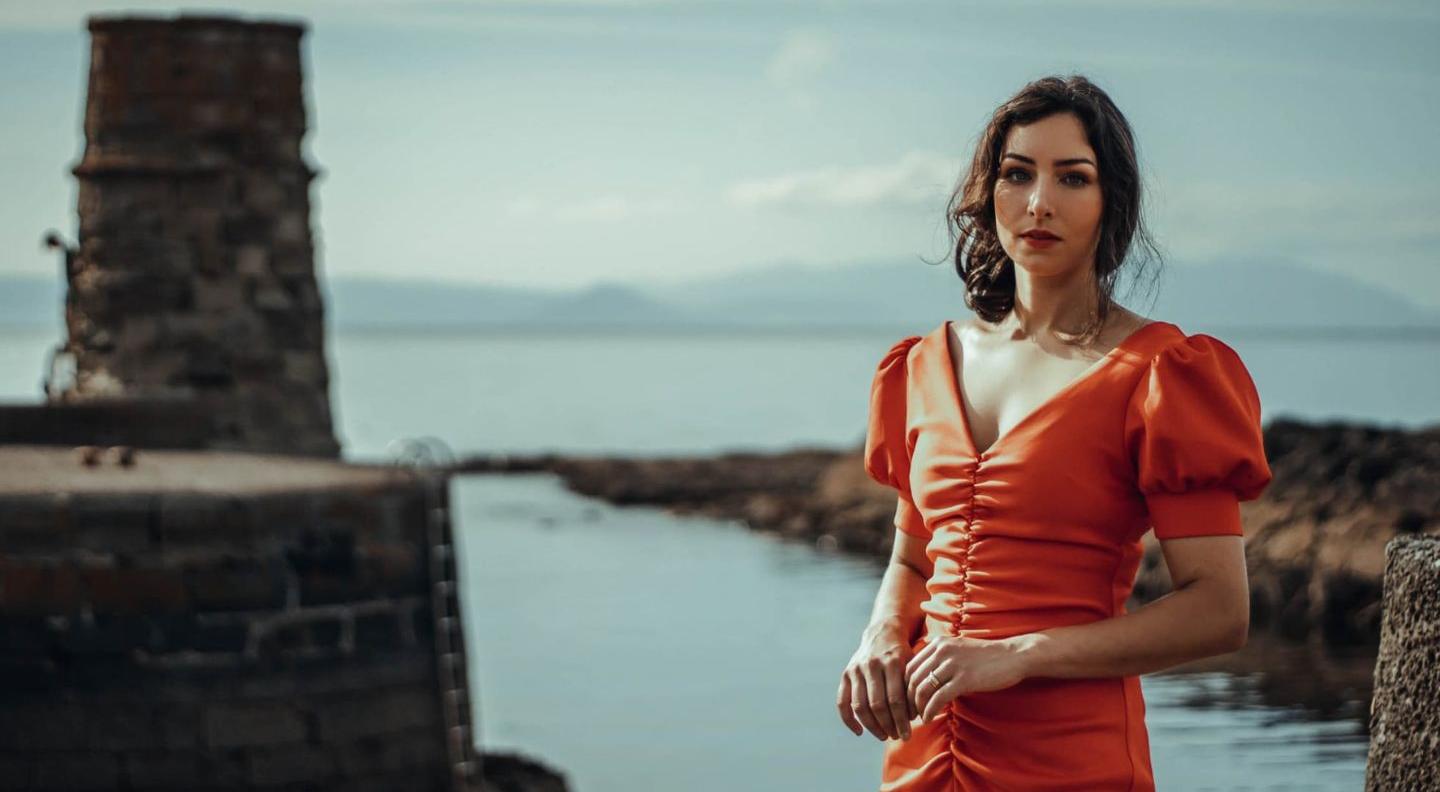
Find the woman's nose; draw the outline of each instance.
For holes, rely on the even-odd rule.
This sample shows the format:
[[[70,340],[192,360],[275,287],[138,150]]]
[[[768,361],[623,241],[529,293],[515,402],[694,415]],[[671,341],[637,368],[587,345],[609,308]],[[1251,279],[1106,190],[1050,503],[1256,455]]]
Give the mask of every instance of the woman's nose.
[[[1030,192],[1028,209],[1030,214],[1036,217],[1053,215],[1053,211],[1048,194],[1048,190],[1037,183]]]

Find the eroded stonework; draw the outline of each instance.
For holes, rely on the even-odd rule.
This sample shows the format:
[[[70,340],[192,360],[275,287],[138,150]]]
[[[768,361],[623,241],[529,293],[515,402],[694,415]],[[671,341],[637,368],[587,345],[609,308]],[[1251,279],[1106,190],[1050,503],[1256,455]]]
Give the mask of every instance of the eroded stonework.
[[[199,399],[216,406],[214,448],[336,456],[324,345],[323,306],[313,263],[309,186],[316,173],[301,153],[306,124],[301,51],[303,25],[186,16],[170,19],[121,17],[91,18],[92,44],[83,159],[73,170],[79,181],[79,241],[68,271],[65,354],[74,360],[73,380],[49,394],[53,402],[72,403],[116,398]]]

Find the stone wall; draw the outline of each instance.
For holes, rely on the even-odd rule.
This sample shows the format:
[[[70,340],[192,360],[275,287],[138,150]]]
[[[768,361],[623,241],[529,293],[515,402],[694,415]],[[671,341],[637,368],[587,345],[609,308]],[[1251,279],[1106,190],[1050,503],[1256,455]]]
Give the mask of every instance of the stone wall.
[[[476,773],[446,486],[438,476],[288,457],[145,450],[131,468],[79,466],[68,449],[9,446],[0,451],[0,581],[0,789],[249,789],[442,790],[473,788]]]
[[[1374,676],[1375,689],[1370,720],[1371,739],[1365,783],[1366,790],[1440,790],[1440,536],[1400,536],[1387,543],[1381,640]]]
[[[99,17],[90,19],[91,48],[83,159],[73,168],[79,182],[79,246],[67,263],[66,342],[62,352],[74,362],[74,381],[52,394],[52,401],[71,403],[121,397],[221,396],[215,409],[216,448],[329,456],[340,452],[332,427],[321,296],[313,263],[309,186],[316,173],[301,154],[306,122],[301,51],[302,25],[181,16],[175,18]]]

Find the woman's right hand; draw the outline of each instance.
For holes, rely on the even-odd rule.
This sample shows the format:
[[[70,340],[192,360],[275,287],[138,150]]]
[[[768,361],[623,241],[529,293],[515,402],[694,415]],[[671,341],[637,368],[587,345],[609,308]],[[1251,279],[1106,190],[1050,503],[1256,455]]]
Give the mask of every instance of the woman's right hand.
[[[849,729],[858,736],[862,734],[862,725],[879,739],[908,739],[911,733],[910,722],[916,717],[910,706],[905,670],[911,655],[911,650],[901,629],[888,625],[866,627],[859,646],[842,673],[837,699],[837,706],[842,720]]]

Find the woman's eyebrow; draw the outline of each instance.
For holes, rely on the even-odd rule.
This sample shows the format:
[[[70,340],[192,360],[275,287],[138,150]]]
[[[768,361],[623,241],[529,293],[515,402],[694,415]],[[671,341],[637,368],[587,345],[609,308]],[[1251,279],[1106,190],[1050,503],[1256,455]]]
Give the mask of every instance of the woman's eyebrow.
[[[1053,162],[1058,166],[1087,163],[1093,167],[1096,165],[1090,160],[1084,157],[1080,158],[1058,159]],[[1008,158],[1014,158],[1030,164],[1034,166],[1035,162],[1032,158],[1023,155],[1011,152],[1006,152],[1001,159]]]

